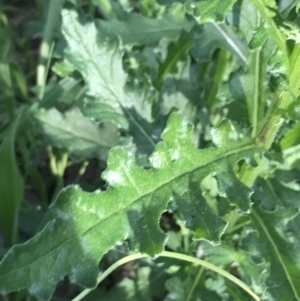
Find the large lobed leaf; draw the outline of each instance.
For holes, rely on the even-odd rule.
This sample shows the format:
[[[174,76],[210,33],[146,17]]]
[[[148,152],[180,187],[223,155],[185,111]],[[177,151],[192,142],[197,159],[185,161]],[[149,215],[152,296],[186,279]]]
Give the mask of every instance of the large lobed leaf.
[[[122,148],[115,148],[110,152],[107,169],[103,175],[109,186],[108,190],[104,192],[85,193],[76,186],[70,186],[63,190],[50,208],[54,217],[39,234],[24,244],[13,247],[6,255],[0,264],[0,293],[4,294],[27,287],[31,293],[42,299],[49,299],[55,288],[57,282],[68,274],[72,283],[76,283],[86,287],[95,287],[98,270],[98,262],[106,252],[118,243],[127,240],[131,250],[142,252],[154,256],[162,251],[167,238],[159,226],[159,218],[166,208],[171,199],[177,208],[181,218],[194,232],[194,239],[205,239],[217,244],[227,224],[208,206],[200,188],[201,181],[209,175],[213,175],[218,179],[220,192],[225,195],[243,211],[249,211],[251,190],[238,181],[232,168],[237,161],[261,151],[247,139],[235,140],[231,138],[234,132],[233,126],[226,122],[221,124],[220,128],[214,130],[212,134],[216,147],[200,150],[196,149],[191,141],[192,133],[192,126],[182,120],[178,114],[173,113],[163,134],[163,141],[158,144],[151,158],[152,169],[145,170],[134,163],[134,154],[126,153]]]

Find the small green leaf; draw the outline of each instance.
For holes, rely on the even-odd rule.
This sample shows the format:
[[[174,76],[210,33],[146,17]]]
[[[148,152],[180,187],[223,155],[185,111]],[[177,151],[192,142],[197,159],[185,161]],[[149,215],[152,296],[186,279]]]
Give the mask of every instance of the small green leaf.
[[[297,4],[299,7],[299,0],[291,0],[287,1],[279,1],[278,6],[279,6],[278,9],[281,15],[284,19],[288,17],[289,14],[293,8],[297,7]]]
[[[285,69],[289,71],[288,51],[286,43],[286,38],[280,29],[276,24],[277,20],[276,18],[278,13],[277,5],[275,0],[250,0],[255,6],[260,13],[265,24],[263,26],[263,32],[268,32],[268,36],[269,36],[276,42],[281,60],[280,60]]]
[[[55,63],[53,67],[52,68],[53,72],[54,72],[61,77],[66,77],[70,75],[74,70],[74,69],[72,65],[69,61],[65,59],[64,61],[59,62]]]
[[[115,287],[102,297],[103,300],[116,301],[141,301],[139,300],[148,301],[152,301],[152,295],[157,293],[157,288],[160,284],[162,286],[164,281],[166,277],[165,277],[164,273],[157,274],[153,276],[153,270],[154,266],[150,268],[151,267],[145,266],[147,267],[141,267],[136,271],[136,275],[133,279],[129,278],[125,278],[119,283]],[[155,286],[155,290],[151,290],[153,284],[153,289]]]
[[[186,299],[187,295],[187,293],[185,290],[184,284],[183,284],[181,279],[180,278],[175,276],[166,281],[166,283],[165,285],[167,290],[170,292],[166,299],[166,301],[172,300],[177,301]]]
[[[246,65],[248,61],[248,50],[246,45],[241,40],[234,31],[231,27],[225,24],[220,24],[212,22],[204,24],[200,29],[200,33],[196,35],[196,45],[192,50],[192,54],[195,59],[199,62],[209,61],[211,58],[213,53],[216,49],[221,48],[226,49],[232,53],[242,65]]]
[[[177,71],[177,63],[180,61],[185,61],[187,58],[187,53],[191,48],[194,44],[194,41],[192,40],[190,35],[185,32],[184,32],[178,40],[178,41],[169,44],[168,49],[168,51],[166,59],[159,65],[157,85],[159,87],[162,85],[163,81],[166,77],[169,74],[178,72]]]
[[[256,8],[251,1],[239,1],[234,4],[232,10],[228,14],[226,18],[229,24],[233,26],[243,33],[243,35],[249,44],[252,39],[254,34],[257,29],[261,24],[261,18],[260,14]],[[248,17],[251,15],[251,18]]]
[[[223,22],[225,18],[226,15],[233,5],[237,0],[229,0],[225,1],[213,0],[207,0],[191,1],[191,0],[186,2],[185,7],[186,11],[194,17],[199,23],[212,22]]]
[[[286,149],[300,144],[300,123],[297,123],[296,125],[289,130],[288,131],[284,136],[280,142],[281,147],[284,149]]]
[[[76,160],[84,160],[89,158],[98,157],[105,158],[111,148],[117,144],[119,137],[119,135],[116,127],[111,124],[104,124],[100,127],[95,123],[85,118],[78,109],[72,109],[63,114],[54,108],[48,110],[42,109],[36,112],[34,116],[39,125],[42,129],[43,133],[47,138],[52,146],[60,148],[68,149],[72,157]]]
[[[49,109],[53,107],[57,107],[59,104],[64,102],[62,98],[67,98],[69,102],[73,102],[75,98],[66,96],[71,95],[67,93],[72,93],[82,87],[79,87],[79,83],[83,80],[80,80],[68,77],[65,77],[58,82],[53,85],[49,84],[46,91],[44,96],[39,103],[39,107],[47,109]]]
[[[257,289],[265,281],[264,276],[265,265],[255,263],[252,259],[250,254],[241,249],[235,250],[232,246],[224,244],[219,246],[212,246],[205,242],[201,244],[205,259],[209,262],[217,266],[225,268],[227,270],[234,264],[237,268],[238,275],[247,283],[253,287]]]
[[[128,129],[129,125],[127,120],[122,112],[116,111],[116,104],[114,108],[109,104],[103,102],[101,97],[90,97],[86,96],[78,105],[83,115],[89,119],[94,121],[98,123],[109,122],[119,125],[124,129]]]
[[[96,97],[99,97],[108,105],[114,106],[114,104],[118,103],[122,100],[124,95],[123,88],[125,83],[126,77],[122,67],[122,63],[121,58],[123,54],[118,48],[118,41],[111,43],[100,40],[96,27],[93,22],[87,22],[83,25],[78,22],[76,12],[69,10],[63,10],[63,17],[62,32],[68,44],[66,54],[69,61],[83,76],[89,88],[89,94]],[[118,111],[117,106],[114,110]]]

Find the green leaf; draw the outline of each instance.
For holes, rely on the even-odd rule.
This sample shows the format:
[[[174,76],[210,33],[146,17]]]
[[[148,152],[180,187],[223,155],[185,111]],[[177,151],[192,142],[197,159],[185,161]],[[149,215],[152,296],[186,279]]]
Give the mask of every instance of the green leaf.
[[[210,173],[218,177],[219,173],[225,172],[228,168],[232,169],[236,162],[262,151],[246,139],[236,140],[231,138],[231,133],[227,131],[230,127],[224,126],[219,130],[215,129],[213,134],[217,147],[199,150],[195,148],[191,140],[193,126],[182,120],[178,114],[173,114],[169,120],[168,125],[163,134],[163,141],[158,144],[151,158],[152,169],[146,170],[135,165],[133,153],[126,153],[122,148],[115,148],[110,152],[107,169],[102,175],[110,187],[106,192],[85,193],[76,186],[71,186],[63,190],[51,207],[54,219],[47,224],[43,231],[25,244],[16,246],[7,253],[0,265],[0,293],[6,293],[26,288],[33,294],[43,299],[49,299],[55,288],[56,283],[68,274],[72,283],[76,283],[86,287],[95,287],[98,270],[98,263],[102,256],[116,244],[126,239],[131,250],[136,250],[154,256],[162,251],[166,242],[166,236],[159,227],[159,219],[172,199],[180,215],[195,232],[195,238],[208,240],[217,244],[227,225],[206,203],[200,192],[200,184]],[[233,203],[240,191],[234,191]],[[184,201],[189,202],[190,206],[183,206]],[[236,177],[232,172],[229,177]],[[229,183],[236,181],[231,179]]]
[[[282,27],[281,25],[281,30],[285,33],[286,37],[287,40],[291,40],[295,42],[295,44],[300,44],[300,29],[299,25],[297,25],[291,22],[285,22],[284,22]]]
[[[257,179],[257,188],[254,193],[254,197],[260,199],[263,207],[269,210],[273,210],[277,207],[291,208],[297,208],[299,205],[298,196],[299,192],[288,187],[286,187],[287,183],[286,182],[284,186],[277,178],[267,178],[263,180],[262,178]]]
[[[260,14],[256,8],[251,1],[239,1],[234,4],[232,10],[228,14],[226,18],[229,24],[235,26],[238,30],[242,32],[248,44],[249,44],[252,39],[255,32],[261,24],[261,18]],[[251,18],[248,17],[251,15]]]
[[[75,90],[80,88],[79,83],[83,80],[76,80],[72,78],[68,77],[66,77],[53,85],[48,85],[44,96],[39,103],[39,106],[46,109],[49,109],[53,107],[57,107],[59,103],[63,102],[62,99],[64,97]],[[69,102],[73,102],[75,98],[71,97],[67,97]]]
[[[195,119],[196,109],[197,105],[199,107],[204,106],[200,103],[199,105],[199,88],[196,83],[192,82],[187,78],[181,78],[177,79],[176,76],[172,77],[170,76],[166,78],[161,89],[161,99],[159,104],[161,112],[161,114],[166,115],[173,109],[179,110],[186,120],[192,121]]]
[[[141,84],[137,84],[133,82],[127,84],[125,89],[126,93],[124,100],[126,104],[127,110],[124,109],[124,114],[129,122],[129,130],[135,144],[136,145],[137,155],[143,161],[143,157],[147,157],[154,151],[155,145],[160,139],[161,134],[163,130],[157,123],[156,125],[152,116],[152,105],[156,102],[157,94],[148,78]]]
[[[226,49],[232,53],[242,65],[246,65],[248,61],[248,50],[246,45],[241,40],[234,31],[231,27],[225,24],[220,24],[212,22],[211,23],[207,23],[202,26],[198,35],[196,35],[196,45],[192,50],[192,54],[195,59],[199,62],[209,61],[211,58],[213,53],[216,49],[221,48]]]
[[[293,177],[293,179],[287,182],[280,181],[280,179],[276,177],[272,178],[266,178],[263,180],[259,178],[256,183],[257,188],[254,193],[254,198],[261,200],[261,204],[264,209],[273,210],[276,208],[285,208],[288,210],[294,208],[299,208],[299,189],[293,189],[293,187],[288,187],[289,184],[296,182],[297,178],[297,174],[287,170],[285,177]],[[299,215],[290,222],[289,226],[289,230],[295,235],[300,232],[300,217]],[[299,246],[300,244],[300,238],[297,239]],[[275,173],[278,175],[279,171]],[[292,183],[287,183],[291,181]]]
[[[286,149],[300,144],[300,123],[297,123],[294,127],[289,130],[288,131],[285,135],[280,142],[281,147],[284,149]]]
[[[150,301],[152,300],[151,295],[149,279],[150,278],[151,268],[149,267],[142,267],[137,270],[136,274],[135,279],[125,278],[115,287],[109,293],[105,295],[103,299],[113,301],[117,301],[122,300],[127,301],[140,301],[138,300]]]
[[[192,40],[190,35],[185,32],[184,32],[178,40],[178,41],[169,44],[168,48],[168,52],[165,60],[159,65],[157,85],[159,87],[162,85],[163,81],[166,77],[168,74],[177,72],[177,63],[180,61],[186,61],[187,59],[187,53],[191,48],[194,44],[194,41]]]
[[[24,186],[23,179],[17,164],[15,152],[15,145],[16,133],[20,117],[18,117],[12,124],[3,141],[0,147],[0,208],[1,206],[0,215],[0,224],[11,244],[16,243],[17,235],[18,214],[20,206],[23,200]]]
[[[237,268],[236,274],[243,279],[247,283],[255,289],[257,289],[264,283],[265,279],[264,280],[265,274],[264,276],[265,265],[255,263],[252,259],[250,254],[241,249],[235,250],[232,246],[224,244],[219,246],[212,246],[207,243],[202,243],[201,248],[204,254],[203,255],[207,261],[212,263],[217,266],[225,268],[227,270],[234,264]]]
[[[163,37],[169,40],[176,40],[179,36],[182,30],[190,31],[194,25],[193,21],[185,19],[178,19],[171,15],[167,14],[160,16],[160,18],[151,19],[147,18],[140,14],[130,13],[123,13],[121,21],[113,19],[106,21],[99,20],[97,24],[100,30],[101,35],[105,37],[114,38],[120,36],[124,45],[130,44],[145,45],[157,45]]]
[[[269,76],[267,76],[269,70],[275,74],[275,66],[271,65],[281,51],[279,51],[275,42],[270,35],[268,25],[264,23],[258,10],[251,2],[247,1],[236,2],[231,13],[230,11],[228,18],[229,23],[237,27],[244,36],[247,42],[250,46],[249,56],[247,64],[247,71],[241,70],[230,76],[230,82],[221,86],[219,93],[219,97],[230,101],[234,101],[230,106],[231,111],[229,116],[233,116],[234,110],[241,111],[240,106],[246,105],[248,113],[249,124],[253,127],[252,132],[253,137],[256,135],[263,121],[266,107],[266,101],[268,97],[273,97],[269,87],[273,84],[268,81]],[[244,114],[238,114],[241,116]]]
[[[63,114],[54,108],[47,110],[42,109],[36,112],[34,116],[40,127],[52,146],[69,150],[71,156],[76,160],[83,160],[96,157],[106,158],[109,150],[117,144],[119,137],[117,128],[111,124],[104,124],[100,127],[95,123],[85,118],[78,109],[72,109]]]
[[[286,70],[289,70],[289,66],[288,53],[286,42],[286,38],[285,36],[277,25],[276,20],[277,15],[278,11],[277,5],[275,0],[250,0],[256,7],[260,13],[265,23],[264,27],[262,27],[264,32],[265,32],[265,36],[271,37],[276,43],[279,51],[278,55],[280,56],[280,61]]]
[[[89,88],[88,94],[94,97],[94,105],[90,99],[88,106],[93,109],[101,107],[106,110],[102,112],[101,121],[107,120],[113,116],[111,121],[118,122],[127,128],[128,124],[123,116],[129,121],[129,128],[133,129],[132,134],[135,136],[141,136],[150,147],[146,147],[147,151],[151,146],[151,152],[154,148],[156,140],[152,138],[152,133],[150,133],[146,123],[143,122],[143,116],[145,112],[139,112],[139,105],[147,103],[151,106],[151,99],[143,99],[144,93],[134,98],[132,96],[136,91],[125,92],[124,85],[127,78],[122,66],[122,51],[119,50],[119,43],[116,41],[112,43],[100,40],[98,33],[94,24],[90,22],[83,24],[79,23],[77,19],[77,13],[73,11],[63,10],[63,23],[62,30],[68,44],[67,56],[69,60],[73,65],[83,76]],[[96,121],[100,118],[87,113],[89,117],[93,117]],[[86,113],[85,108],[82,112]]]
[[[63,17],[62,32],[68,44],[66,55],[70,63],[81,73],[89,88],[89,95],[101,98],[102,102],[111,107],[117,113],[122,114],[121,108],[114,105],[120,103],[124,95],[123,88],[125,83],[126,77],[122,67],[122,62],[121,58],[123,54],[118,48],[118,42],[110,43],[102,41],[98,38],[98,33],[94,24],[88,21],[83,25],[77,21],[77,13],[69,10],[63,10]]]
[[[223,84],[219,92],[220,98],[224,97],[228,100],[233,100],[240,103],[243,102],[246,104],[248,113],[248,119],[253,128],[252,131],[253,138],[257,133],[263,120],[268,92],[270,93],[267,83],[267,64],[268,60],[272,55],[274,48],[274,44],[272,41],[268,40],[262,47],[254,50],[251,50],[249,55],[250,57],[247,71],[243,73],[239,71],[231,76],[229,83]]]
[[[299,0],[290,0],[288,1],[279,1],[278,6],[279,11],[281,15],[284,19],[287,18],[291,10],[297,6],[298,3],[298,5],[300,4]]]
[[[298,248],[296,248],[295,244],[287,239],[278,232],[278,229],[283,229],[287,227],[287,223],[299,214],[299,209],[279,209],[273,212],[265,211],[261,209],[256,205],[252,210],[251,217],[253,227],[257,230],[257,234],[259,238],[259,243],[264,244],[265,248],[264,257],[270,264],[270,268],[269,275],[266,282],[266,290],[270,293],[274,300],[280,301],[291,300],[300,300],[300,258]]]
[[[62,31],[68,45],[66,52],[67,57],[70,63],[81,73],[87,84],[89,89],[89,94],[96,97],[100,97],[104,103],[113,107],[116,103],[118,104],[123,99],[124,93],[123,88],[125,83],[126,77],[122,67],[122,62],[121,58],[123,54],[118,48],[118,41],[111,43],[100,40],[95,25],[91,22],[87,22],[83,25],[78,22],[76,12],[69,10],[63,10],[62,14],[63,18]],[[120,108],[115,107],[115,111],[121,112]]]
[[[122,112],[116,111],[116,107],[119,107],[119,105],[115,105],[113,108],[110,104],[103,102],[101,97],[93,97],[85,96],[78,104],[78,106],[83,115],[89,119],[94,121],[98,123],[109,122],[119,125],[125,129],[128,129],[129,125],[127,120]]]
[[[71,65],[69,61],[65,59],[66,60],[64,60],[60,62],[55,63],[55,64],[52,68],[53,72],[54,72],[61,77],[66,77],[70,75],[74,70],[73,66]]]
[[[166,289],[170,292],[166,298],[165,297],[165,301],[169,301],[172,300],[177,301],[186,299],[187,295],[184,285],[182,281],[179,277],[173,277],[166,281]]]
[[[226,15],[233,5],[237,0],[229,0],[225,1],[213,0],[202,0],[198,1],[187,1],[185,5],[185,6],[187,13],[191,14],[199,23],[212,22],[223,22],[225,18]]]

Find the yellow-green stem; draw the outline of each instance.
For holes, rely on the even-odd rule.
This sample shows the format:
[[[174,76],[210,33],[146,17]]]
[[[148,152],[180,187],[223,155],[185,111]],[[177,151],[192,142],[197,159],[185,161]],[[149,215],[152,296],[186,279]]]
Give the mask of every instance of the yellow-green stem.
[[[237,285],[246,292],[253,297],[256,301],[260,301],[260,297],[253,292],[250,287],[240,280],[231,274],[212,264],[203,260],[190,256],[183,254],[164,251],[158,256],[172,258],[189,262],[203,267],[211,270],[221,275]],[[97,281],[97,285],[103,281],[107,276],[120,266],[124,264],[133,260],[144,258],[148,258],[148,255],[139,253],[131,255],[121,259],[115,263],[98,277]],[[94,289],[87,289],[85,290],[71,301],[80,301]]]

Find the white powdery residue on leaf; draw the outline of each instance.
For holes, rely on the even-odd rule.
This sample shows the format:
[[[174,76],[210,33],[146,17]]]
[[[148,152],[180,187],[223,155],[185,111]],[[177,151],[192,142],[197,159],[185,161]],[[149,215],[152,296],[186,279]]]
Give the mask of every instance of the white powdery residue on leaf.
[[[71,189],[77,191],[75,190],[80,190],[81,191],[82,190],[79,185],[75,184],[71,186],[70,186],[68,186],[64,187],[61,191],[61,193],[70,189],[70,188],[71,187]]]
[[[77,283],[80,276],[81,271],[77,271],[79,270],[76,268],[72,268],[69,274],[69,279],[71,283]]]
[[[7,291],[3,289],[1,290],[0,291],[0,297],[2,295],[3,296],[7,295]]]
[[[103,217],[105,212],[104,211],[103,209],[99,210],[94,206],[93,206],[89,208],[87,205],[87,204],[80,202],[82,203],[76,203],[76,207],[82,211],[86,213],[90,213],[91,214],[96,215],[100,218],[102,218]]]
[[[153,167],[157,169],[161,169],[165,167],[167,165],[167,161],[165,159],[163,154],[162,153],[154,152],[149,159],[150,162]]]
[[[97,211],[98,216],[101,220],[105,215],[106,213],[104,208],[101,208],[101,209]]]
[[[222,142],[222,136],[218,130],[214,128],[212,128],[211,131],[212,139],[213,143],[217,146],[221,146],[220,145]]]
[[[189,128],[189,124],[185,121],[183,120],[181,125],[178,130],[180,139],[186,139],[188,138]]]
[[[72,218],[72,214],[69,212],[62,211],[55,203],[52,206],[51,204],[51,208],[57,218],[64,220],[68,220]]]
[[[78,206],[81,210],[85,212],[89,212],[89,210],[86,204],[82,204]]]
[[[31,285],[28,289],[28,290],[30,294],[38,296],[41,291],[43,291],[43,286],[41,284],[35,283]]]
[[[89,210],[90,213],[95,214],[97,213],[97,211],[95,207],[93,205]]]
[[[48,222],[48,224],[46,225],[46,229],[49,230],[50,233],[54,232],[54,221],[52,221]]]
[[[107,181],[111,186],[120,185],[124,186],[125,184],[125,180],[121,172],[117,171],[110,171],[110,170],[105,172],[105,178]]]
[[[179,146],[175,149],[171,150],[171,156],[172,160],[175,160],[179,159],[180,155],[180,148]]]

